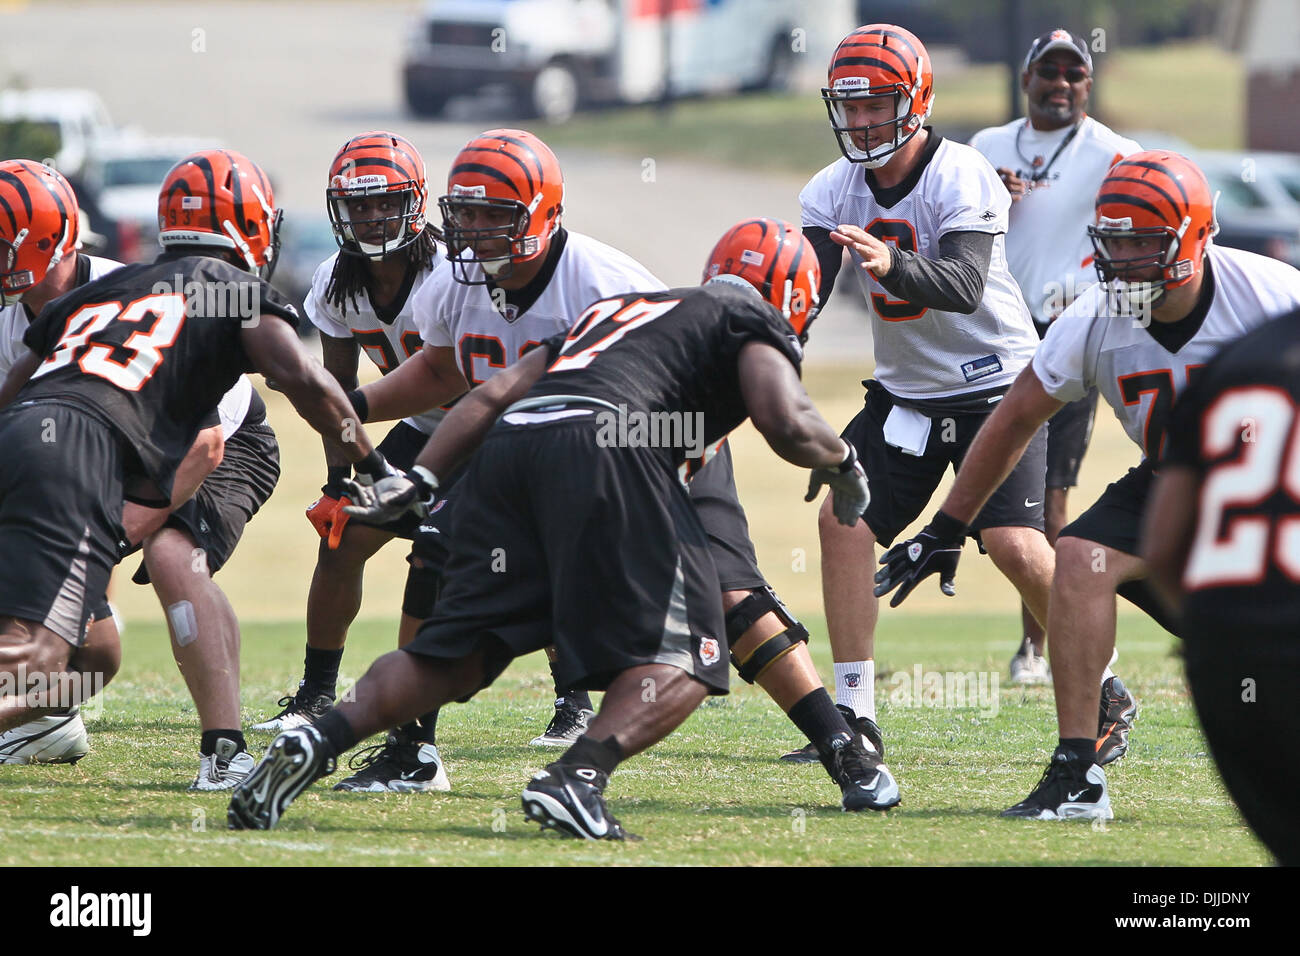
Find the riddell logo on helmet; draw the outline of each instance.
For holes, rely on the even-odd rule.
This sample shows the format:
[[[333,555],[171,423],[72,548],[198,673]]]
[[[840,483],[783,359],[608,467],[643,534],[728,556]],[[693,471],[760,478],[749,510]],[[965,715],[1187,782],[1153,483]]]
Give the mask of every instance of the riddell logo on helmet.
[[[331,182],[331,187],[337,189],[350,190],[364,190],[376,187],[387,188],[388,182],[384,176],[375,173],[351,178],[343,175],[336,175]]]
[[[452,184],[450,194],[455,197],[486,198],[486,187],[482,185],[465,186],[458,184]]]
[[[1098,217],[1097,227],[1101,229],[1124,229],[1129,230],[1133,228],[1132,217],[1112,218],[1103,215]]]
[[[838,77],[834,82],[833,89],[837,91],[844,90],[866,90],[870,89],[871,83],[870,79],[866,77],[856,76]]]

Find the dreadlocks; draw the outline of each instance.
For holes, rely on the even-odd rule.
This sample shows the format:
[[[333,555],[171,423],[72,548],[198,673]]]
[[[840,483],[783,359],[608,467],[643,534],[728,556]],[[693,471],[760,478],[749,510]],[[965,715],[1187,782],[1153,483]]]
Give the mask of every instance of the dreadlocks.
[[[341,252],[337,257],[325,294],[327,302],[345,313],[350,300],[353,311],[359,311],[357,299],[365,291],[369,273],[366,257]],[[441,231],[427,224],[414,241],[405,247],[408,267],[419,271],[431,269],[437,255],[438,241],[442,238]]]

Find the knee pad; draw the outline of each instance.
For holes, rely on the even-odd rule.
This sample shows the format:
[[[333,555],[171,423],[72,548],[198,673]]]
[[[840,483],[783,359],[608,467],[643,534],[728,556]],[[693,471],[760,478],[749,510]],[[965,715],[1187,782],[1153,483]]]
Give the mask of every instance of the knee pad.
[[[808,642],[809,633],[780,600],[770,586],[751,590],[747,597],[726,612],[725,619],[728,642],[730,646],[767,613],[775,613],[785,628],[765,640],[742,660],[732,650],[730,659],[739,676],[751,685],[773,664],[803,642]]]
[[[442,579],[439,571],[422,563],[418,564],[412,560],[408,569],[408,574],[404,591],[402,606],[402,613],[419,620],[425,620],[432,616],[434,606],[440,592]]]

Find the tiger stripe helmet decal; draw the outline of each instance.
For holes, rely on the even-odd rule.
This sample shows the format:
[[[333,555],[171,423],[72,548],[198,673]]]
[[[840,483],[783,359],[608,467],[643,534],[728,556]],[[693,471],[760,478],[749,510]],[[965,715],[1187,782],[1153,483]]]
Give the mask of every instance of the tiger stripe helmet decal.
[[[529,132],[515,129],[493,129],[476,136],[457,155],[449,172],[447,192],[439,201],[447,243],[462,252],[452,257],[453,276],[463,284],[483,284],[508,277],[516,264],[544,256],[552,235],[558,230],[563,209],[564,183],[558,160],[546,144]],[[477,263],[483,271],[479,278],[468,267]]]
[[[841,153],[850,161],[872,169],[881,167],[919,131],[932,110],[934,97],[932,66],[926,49],[917,37],[903,28],[888,24],[872,24],[856,29],[841,41],[831,58],[827,85],[821,92]],[[885,123],[863,126],[851,125],[845,111],[845,101],[876,96],[892,96],[896,99],[894,117]],[[872,148],[866,138],[871,130],[892,127],[890,138]],[[855,143],[855,135],[864,141],[862,147]]]
[[[167,175],[160,190],[158,210],[159,242],[163,247],[196,246],[235,250],[249,271],[257,273],[264,280],[270,277],[278,253],[281,211],[275,208],[271,183],[259,166],[238,152],[222,149],[210,149],[197,152],[180,161]]]
[[[378,260],[409,245],[419,237],[426,225],[428,195],[424,162],[418,150],[405,137],[386,131],[372,131],[353,137],[339,149],[330,166],[326,195],[327,209],[336,241],[342,253]],[[397,193],[401,198],[401,209],[393,214],[354,219],[349,210],[349,200]]]
[[[53,168],[28,160],[9,160],[0,163],[0,307],[17,303],[25,292],[42,281],[48,272],[78,247],[79,213],[77,198],[66,179]]]
[[[1109,170],[1099,190],[1095,204],[1096,220],[1088,229],[1094,248],[1094,263],[1101,282],[1114,284],[1132,305],[1153,306],[1167,290],[1189,283],[1202,268],[1205,250],[1218,228],[1214,210],[1215,198],[1203,173],[1190,159],[1168,150],[1147,150],[1118,160]],[[1148,255],[1120,257],[1113,240],[1159,239],[1159,248]],[[1159,279],[1150,274],[1158,267]]]
[[[745,219],[730,228],[715,245],[707,260],[702,281],[706,283],[727,276],[737,277],[750,285],[782,314],[800,339],[805,339],[808,326],[816,313],[820,280],[820,265],[814,248],[799,228],[785,221],[769,218]]]

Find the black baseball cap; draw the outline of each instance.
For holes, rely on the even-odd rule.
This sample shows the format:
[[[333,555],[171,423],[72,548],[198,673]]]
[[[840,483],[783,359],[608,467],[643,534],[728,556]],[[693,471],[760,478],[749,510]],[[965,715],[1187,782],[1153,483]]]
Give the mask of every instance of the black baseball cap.
[[[1093,67],[1091,56],[1086,41],[1062,28],[1057,28],[1038,37],[1031,46],[1021,69],[1028,70],[1031,65],[1050,51],[1060,49],[1068,50],[1081,58],[1090,73]]]

